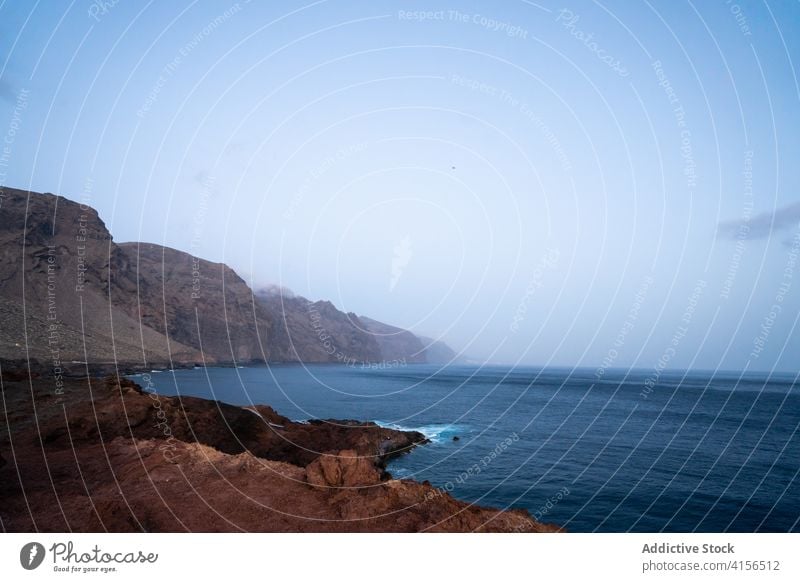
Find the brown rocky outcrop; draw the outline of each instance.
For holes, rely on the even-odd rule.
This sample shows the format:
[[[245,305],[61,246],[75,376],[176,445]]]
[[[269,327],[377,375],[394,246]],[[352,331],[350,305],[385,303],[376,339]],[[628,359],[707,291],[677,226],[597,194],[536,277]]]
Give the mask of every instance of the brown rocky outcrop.
[[[378,484],[381,480],[381,473],[372,459],[360,456],[355,450],[348,449],[333,453],[324,453],[306,467],[306,478],[308,483],[320,487],[359,487]]]
[[[0,433],[0,456],[8,461],[0,470],[0,522],[3,530],[13,532],[47,531],[102,532],[156,531],[389,532],[438,531],[557,531],[556,527],[537,522],[523,511],[500,511],[464,503],[427,484],[393,479],[382,467],[387,457],[410,449],[424,438],[418,433],[406,433],[354,421],[293,423],[265,405],[247,409],[199,399],[162,397],[150,394],[126,380],[65,379],[59,390],[45,374],[31,383],[4,376],[1,418],[8,419],[7,430]]]

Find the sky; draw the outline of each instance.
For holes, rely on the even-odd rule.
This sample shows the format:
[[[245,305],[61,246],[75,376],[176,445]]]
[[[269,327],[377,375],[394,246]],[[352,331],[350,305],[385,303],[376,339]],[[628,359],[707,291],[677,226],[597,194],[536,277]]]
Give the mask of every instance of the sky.
[[[60,194],[97,208],[117,242],[137,240],[159,243],[232,266],[255,289],[272,285],[447,342],[465,357],[478,362],[592,367],[600,377],[608,367],[796,372],[800,335],[796,329],[800,305],[800,130],[800,2],[784,2],[481,2],[469,1],[115,2],[5,1],[0,6],[0,185]]]

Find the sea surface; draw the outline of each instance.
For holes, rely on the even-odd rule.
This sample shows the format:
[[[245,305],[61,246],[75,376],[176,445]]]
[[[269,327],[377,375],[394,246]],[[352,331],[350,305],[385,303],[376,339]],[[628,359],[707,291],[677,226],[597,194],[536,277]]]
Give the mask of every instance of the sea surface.
[[[542,521],[557,523],[574,532],[643,532],[800,531],[800,391],[793,376],[700,372],[663,372],[649,392],[645,386],[653,371],[607,370],[600,380],[588,369],[408,365],[383,369],[327,365],[286,365],[264,367],[220,368],[168,371],[149,374],[154,387],[160,394],[198,396],[238,405],[264,403],[293,420],[324,418],[372,420],[387,426],[419,430],[433,441],[392,462],[388,468],[395,477],[429,481],[458,498],[488,506],[525,508]]]

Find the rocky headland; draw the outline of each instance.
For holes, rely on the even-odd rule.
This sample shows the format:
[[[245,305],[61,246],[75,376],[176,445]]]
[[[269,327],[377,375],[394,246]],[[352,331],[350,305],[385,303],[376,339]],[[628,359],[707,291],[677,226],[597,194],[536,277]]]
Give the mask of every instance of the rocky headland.
[[[529,532],[558,531],[555,526],[540,523],[521,510],[503,511],[466,504],[426,483],[394,479],[385,468],[387,460],[425,442],[424,434],[386,429],[369,422],[325,420],[298,423],[281,416],[268,406],[239,407],[197,398],[159,396],[124,378],[67,378],[58,386],[48,376],[28,377],[27,371],[4,371],[2,384],[3,412],[7,425],[0,438],[0,522],[4,531],[150,532],[215,531],[312,532]]]

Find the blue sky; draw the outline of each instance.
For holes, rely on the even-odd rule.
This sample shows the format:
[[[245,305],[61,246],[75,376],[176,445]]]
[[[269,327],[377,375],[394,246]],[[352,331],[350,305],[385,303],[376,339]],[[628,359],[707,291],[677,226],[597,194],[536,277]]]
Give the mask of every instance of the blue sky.
[[[278,283],[312,299],[330,299],[339,307],[440,338],[477,360],[557,365],[796,370],[800,279],[795,278],[798,225],[800,6],[797,2],[423,2],[137,3],[4,2],[0,7],[0,131],[9,138],[2,184],[61,194],[96,206],[117,241],[153,241],[231,265],[256,287]]]

